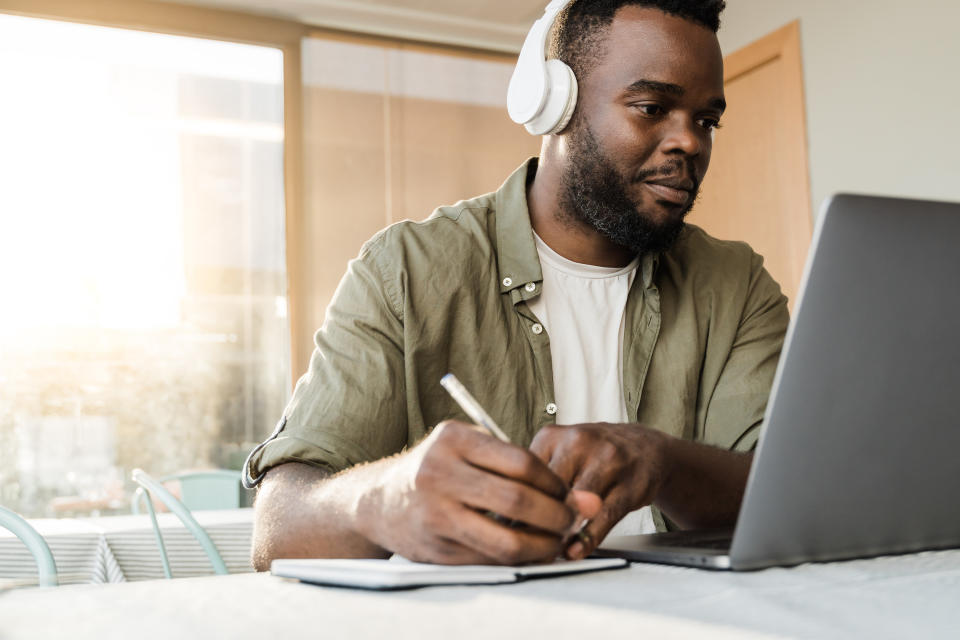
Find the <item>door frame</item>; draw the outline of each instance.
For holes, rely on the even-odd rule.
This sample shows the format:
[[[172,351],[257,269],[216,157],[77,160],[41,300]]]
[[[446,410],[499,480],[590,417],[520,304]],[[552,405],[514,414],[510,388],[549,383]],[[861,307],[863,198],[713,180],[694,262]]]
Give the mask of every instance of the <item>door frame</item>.
[[[781,212],[787,224],[792,284],[798,289],[803,273],[812,235],[813,221],[808,160],[805,102],[799,20],[796,20],[724,57],[724,82],[729,83],[763,65],[779,59],[785,71],[779,99],[784,117],[783,139],[786,145],[777,153],[784,153],[784,162],[789,176],[801,176],[801,180],[788,180],[783,183],[788,210]]]

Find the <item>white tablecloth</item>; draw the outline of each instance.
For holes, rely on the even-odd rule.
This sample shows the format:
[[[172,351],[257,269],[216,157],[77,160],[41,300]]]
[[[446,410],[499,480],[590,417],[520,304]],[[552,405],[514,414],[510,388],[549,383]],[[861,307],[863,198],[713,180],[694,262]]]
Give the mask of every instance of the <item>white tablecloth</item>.
[[[29,521],[46,540],[54,556],[61,584],[98,583],[144,580],[164,577],[160,557],[149,516],[144,515],[69,519],[37,519]],[[219,551],[230,573],[252,572],[249,557],[253,517],[251,508],[219,511],[197,511],[192,514],[208,533]],[[210,575],[214,572],[200,545],[174,514],[162,513],[157,515],[171,564],[174,578]],[[0,588],[35,584],[37,575],[35,562],[23,543],[7,530],[0,527]]]
[[[0,595],[0,636],[5,640],[60,638],[75,640],[135,637],[139,640],[240,639],[386,638],[390,640],[473,639],[657,640],[671,638],[723,639],[790,638],[890,640],[960,637],[960,550],[741,573],[718,572],[639,564],[626,569],[492,586],[435,587],[401,592],[378,592],[310,586],[257,574],[11,591]]]
[[[28,522],[45,538],[56,562],[60,584],[99,583],[123,581],[124,577],[110,549],[101,529],[88,521],[72,519],[35,519]],[[35,585],[37,580],[37,568],[35,560],[24,544],[7,529],[0,527],[0,587]]]
[[[148,515],[132,515],[99,518],[96,523],[103,533],[107,544],[126,580],[131,581],[164,578],[159,552]],[[251,508],[230,510],[193,512],[194,517],[210,536],[221,555],[229,573],[253,572],[250,562],[250,551],[253,517]],[[174,514],[162,513],[157,515],[174,578],[213,575],[212,566],[201,546]]]

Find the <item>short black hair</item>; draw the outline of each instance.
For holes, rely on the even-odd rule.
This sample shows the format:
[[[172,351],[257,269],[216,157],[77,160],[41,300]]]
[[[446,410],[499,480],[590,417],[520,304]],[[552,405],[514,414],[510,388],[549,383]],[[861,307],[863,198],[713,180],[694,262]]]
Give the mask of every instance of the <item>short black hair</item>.
[[[582,78],[606,54],[602,45],[602,37],[606,28],[610,26],[617,11],[624,6],[635,6],[655,8],[665,13],[691,21],[717,32],[720,26],[720,14],[726,6],[725,0],[575,0],[556,17],[549,43],[548,58],[558,58],[572,68],[577,78]]]

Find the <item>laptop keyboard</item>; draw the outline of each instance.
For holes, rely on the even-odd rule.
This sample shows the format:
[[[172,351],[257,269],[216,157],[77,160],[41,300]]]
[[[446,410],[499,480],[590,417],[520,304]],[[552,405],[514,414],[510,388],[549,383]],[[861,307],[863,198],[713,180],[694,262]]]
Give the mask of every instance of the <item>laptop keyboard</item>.
[[[732,531],[713,531],[707,532],[685,531],[675,531],[656,534],[657,544],[684,547],[689,547],[720,550],[728,550],[732,541]]]

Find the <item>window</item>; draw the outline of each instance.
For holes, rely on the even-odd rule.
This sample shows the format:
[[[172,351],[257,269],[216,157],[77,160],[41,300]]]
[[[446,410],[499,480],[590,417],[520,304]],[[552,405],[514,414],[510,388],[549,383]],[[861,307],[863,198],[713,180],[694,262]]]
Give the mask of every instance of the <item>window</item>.
[[[238,467],[245,453],[280,416],[290,390],[284,225],[282,52],[278,49],[0,15],[0,316],[0,503],[33,517],[124,509],[131,469],[139,466],[156,475],[197,467]]]

